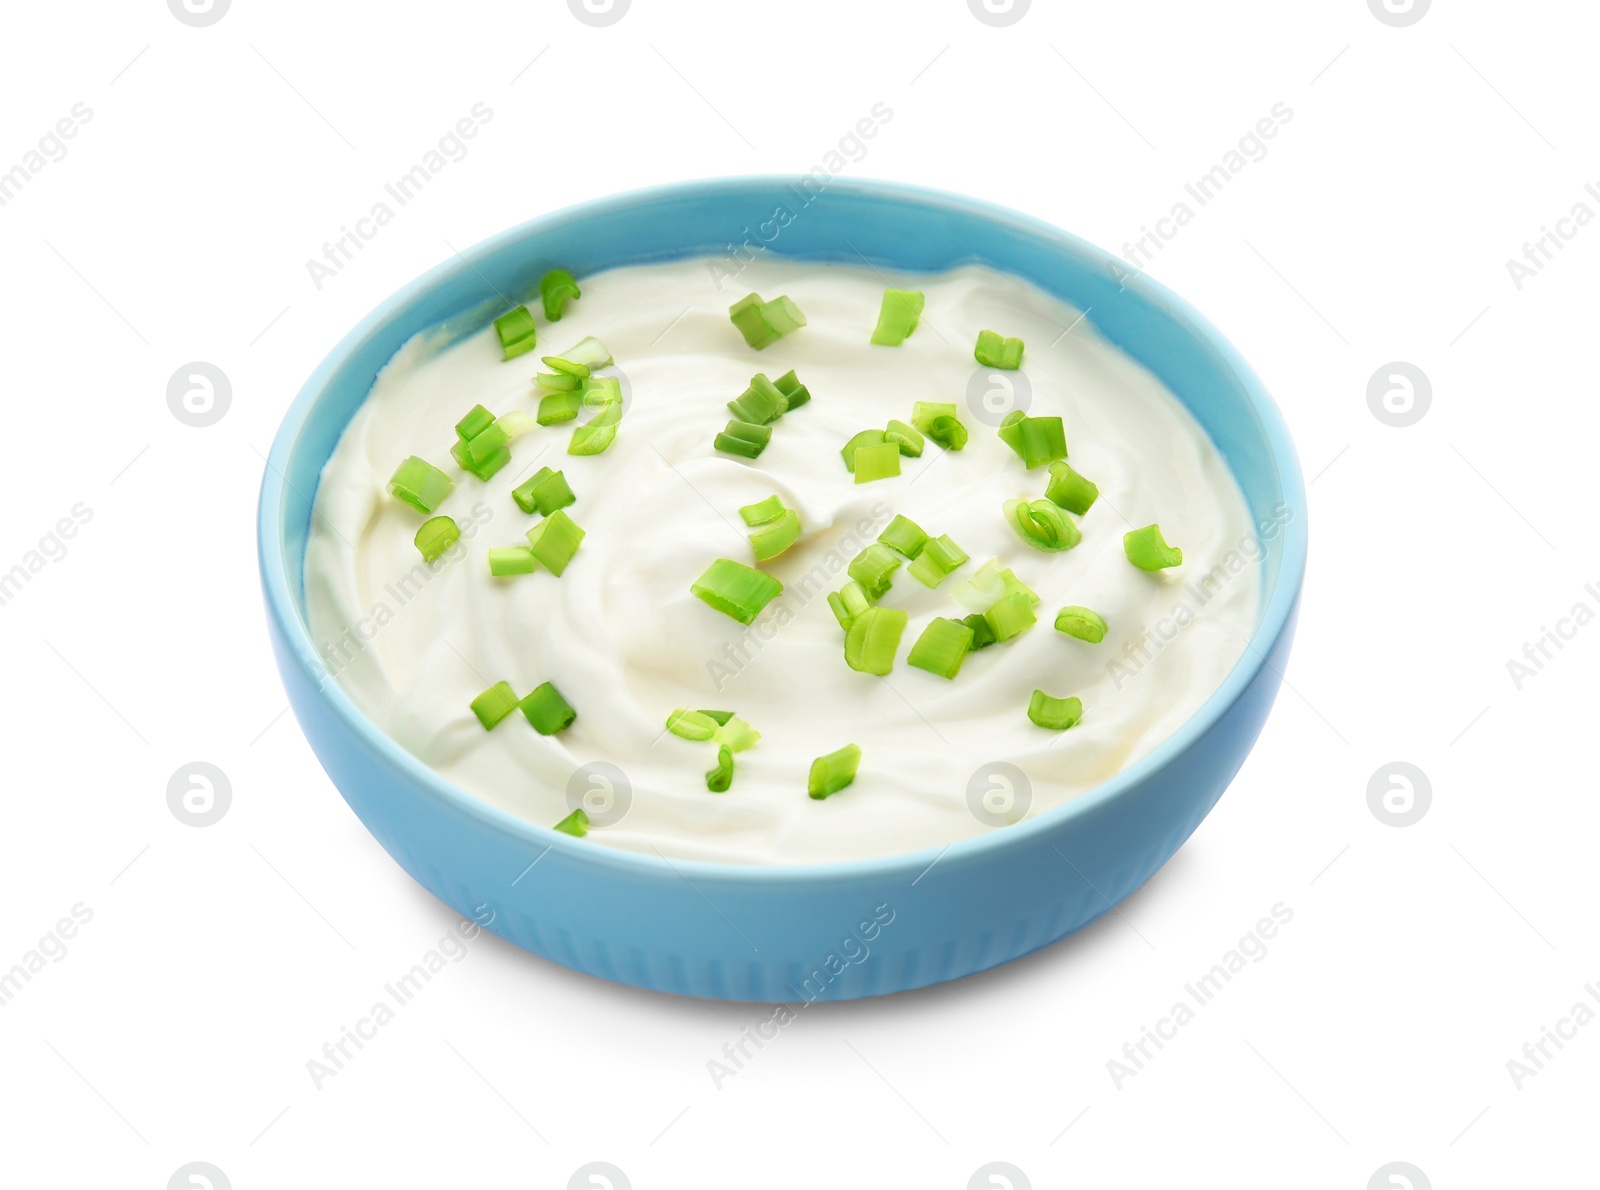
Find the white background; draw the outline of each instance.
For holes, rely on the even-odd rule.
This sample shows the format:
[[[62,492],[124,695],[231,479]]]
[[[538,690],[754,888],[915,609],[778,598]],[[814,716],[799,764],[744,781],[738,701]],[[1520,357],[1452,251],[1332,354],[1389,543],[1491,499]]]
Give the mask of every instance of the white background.
[[[20,562],[77,503],[93,517],[0,613],[6,663],[7,827],[0,835],[0,968],[19,960],[79,902],[94,916],[0,1013],[4,1184],[161,1188],[186,1162],[211,1161],[233,1187],[560,1186],[586,1161],[612,1161],[634,1186],[962,1186],[986,1161],[1012,1162],[1032,1185],[1364,1187],[1385,1162],[1412,1162],[1434,1187],[1570,1184],[1592,1160],[1600,1023],[1584,1027],[1519,1089],[1506,1063],[1571,1011],[1600,972],[1592,917],[1596,627],[1586,627],[1519,691],[1505,663],[1581,600],[1595,608],[1596,267],[1600,228],[1590,224],[1519,290],[1505,264],[1600,184],[1593,134],[1593,6],[1442,1],[1409,28],[1383,24],[1362,3],[1044,3],[1007,29],[980,24],[964,3],[673,4],[640,0],[611,28],[586,27],[557,0],[436,5],[239,0],[211,27],[187,27],[159,1],[6,7],[0,169],[10,168],[80,101],[93,117],[0,211],[8,451],[0,571]],[[1085,934],[1002,970],[886,1001],[813,1006],[719,1090],[705,1065],[767,1008],[686,1000],[606,985],[482,938],[320,1091],[305,1066],[451,927],[454,918],[395,867],[342,803],[297,732],[268,654],[255,572],[253,514],[263,455],[291,397],[320,358],[374,303],[451,252],[536,214],[620,190],[689,177],[809,169],[879,100],[895,115],[848,172],[958,190],[1018,208],[1120,250],[1281,101],[1293,120],[1161,253],[1150,271],[1206,311],[1253,363],[1285,409],[1311,483],[1312,551],[1299,640],[1266,734],[1217,810],[1151,884]],[[1268,950],[1120,1090],[1105,1065],[1279,901],[1294,913]],[[495,115],[456,162],[319,291],[305,265],[480,101]],[[168,412],[168,377],[194,359],[215,363],[232,382],[227,415],[197,430]],[[233,789],[227,815],[199,830],[168,812],[167,779],[195,759],[219,765]],[[1399,359],[1430,378],[1432,406],[1408,429],[1383,424],[1366,402],[1369,377]],[[1433,802],[1417,824],[1397,829],[1368,809],[1368,779],[1396,759],[1426,772]]]

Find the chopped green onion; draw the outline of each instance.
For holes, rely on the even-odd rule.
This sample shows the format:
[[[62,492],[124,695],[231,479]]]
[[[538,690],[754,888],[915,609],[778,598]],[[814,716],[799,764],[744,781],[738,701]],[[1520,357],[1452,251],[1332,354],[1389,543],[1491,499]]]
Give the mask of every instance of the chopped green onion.
[[[926,434],[935,421],[941,417],[950,417],[954,418],[958,416],[958,406],[954,403],[946,403],[918,401],[914,403],[911,424]]]
[[[733,716],[727,723],[720,726],[713,738],[715,743],[728,748],[735,753],[747,750],[758,742],[762,736],[746,720]]]
[[[1031,469],[1049,462],[1066,458],[1068,453],[1063,424],[1061,417],[1030,417],[1017,409],[1006,416],[998,430],[999,435],[1022,459],[1026,468]]]
[[[772,382],[776,388],[785,395],[787,408],[791,411],[809,402],[811,398],[808,388],[797,379],[796,372],[792,369]]]
[[[941,416],[933,419],[925,431],[926,436],[946,450],[959,451],[966,445],[969,437],[968,432],[964,425],[954,416]]]
[[[728,403],[728,407],[740,421],[763,425],[767,425],[775,421],[788,410],[788,398],[763,374],[757,373],[752,379],[749,386],[741,396]]]
[[[582,837],[586,835],[589,824],[588,814],[580,808],[573,811],[554,826],[554,830],[577,837]]]
[[[586,534],[563,510],[556,509],[526,533],[531,551],[542,565],[559,578],[573,558]]]
[[[581,297],[581,292],[575,278],[568,270],[556,268],[545,273],[540,282],[540,292],[546,319],[551,322],[558,322],[563,315],[565,306],[568,301]]]
[[[572,420],[577,416],[582,402],[581,394],[574,392],[553,392],[541,398],[536,417],[539,425],[549,425]]]
[[[1015,370],[1019,367],[1025,345],[1020,338],[1006,338],[994,331],[984,330],[979,333],[973,354],[980,364],[1004,370]]]
[[[524,483],[513,490],[513,498],[523,512],[531,514],[546,515],[573,504],[576,498],[562,472],[543,467]]]
[[[860,584],[869,600],[880,599],[890,588],[894,573],[902,564],[899,556],[887,546],[878,542],[874,542],[861,551],[850,563],[847,572],[851,578]]]
[[[553,685],[547,681],[537,687],[518,704],[532,726],[542,735],[553,735],[567,728],[575,721],[576,712]]]
[[[788,296],[782,296],[770,302],[763,301],[758,294],[752,292],[729,307],[730,319],[751,347],[761,351],[784,335],[806,325],[805,317]]]
[[[908,620],[908,613],[903,609],[870,606],[854,619],[846,633],[845,658],[851,669],[883,677],[891,672],[900,641]]]
[[[1028,709],[1028,718],[1038,726],[1049,730],[1060,731],[1071,728],[1081,720],[1083,711],[1082,703],[1079,697],[1055,698],[1036,688],[1031,697]]]
[[[800,537],[802,530],[801,521],[797,510],[785,509],[777,520],[759,528],[749,536],[758,563],[768,561],[779,556],[792,546]]]
[[[997,569],[997,574],[1004,586],[1006,594],[1020,593],[1026,596],[1031,603],[1036,605],[1040,600],[1040,596],[1025,584],[1020,581],[1011,569]],[[991,565],[995,564],[996,560],[992,560]]]
[[[907,663],[947,679],[955,678],[967,653],[971,650],[974,638],[974,631],[959,619],[935,618],[924,630],[908,653]]]
[[[709,716],[702,712],[680,708],[674,710],[666,719],[666,730],[683,739],[694,741],[709,740],[718,732],[719,724]]]
[[[530,352],[536,346],[536,329],[532,313],[523,304],[494,320],[494,326],[503,349],[503,360],[507,360]]]
[[[442,515],[427,520],[418,530],[414,538],[414,542],[421,554],[425,563],[430,563],[435,560],[453,545],[460,538],[460,529],[451,517]]]
[[[479,437],[485,441],[481,458],[474,451],[472,442],[458,440],[451,448],[451,454],[462,468],[483,481],[487,481],[510,461],[510,451],[504,444],[490,450],[490,443],[494,435],[487,432]]]
[[[779,496],[775,494],[760,501],[739,508],[739,512],[746,525],[752,527],[770,523],[781,517],[786,510]]]
[[[579,389],[583,382],[583,378],[566,372],[542,372],[535,375],[535,383],[539,388],[553,392],[573,392]]]
[[[928,534],[919,526],[908,518],[897,514],[883,532],[878,536],[878,541],[910,559],[916,559],[923,550],[928,541]]]
[[[852,579],[839,591],[828,596],[829,605],[843,628],[847,630],[855,619],[871,605],[865,589],[861,583]]]
[[[614,363],[609,351],[602,342],[593,336],[588,336],[561,355],[541,357],[544,364],[556,371],[564,372],[585,380],[594,371]]]
[[[1181,549],[1167,545],[1158,525],[1152,524],[1125,534],[1124,539],[1125,552],[1130,562],[1140,569],[1153,572],[1181,564],[1183,556]]]
[[[729,711],[700,709],[699,713],[710,718],[719,726],[725,725],[730,719],[734,718],[734,712]]]
[[[575,428],[566,453],[580,456],[593,455],[603,452],[615,438],[622,415],[620,401],[608,401],[592,419]]]
[[[1059,506],[1079,516],[1084,515],[1095,502],[1099,493],[1098,486],[1077,472],[1063,459],[1051,463],[1049,469],[1050,477],[1045,496]]]
[[[492,577],[507,577],[532,573],[538,568],[538,560],[533,551],[526,547],[489,548],[488,553],[489,570]]]
[[[519,700],[508,682],[502,681],[495,684],[472,700],[470,704],[471,709],[486,730],[491,730],[517,707]]]
[[[1056,552],[1074,548],[1081,540],[1081,533],[1064,510],[1050,500],[1041,498],[1033,501],[1014,499],[1006,501],[1004,508],[1006,520],[1025,542],[1042,551]]]
[[[970,612],[981,614],[986,612],[1008,593],[1005,582],[1000,578],[997,560],[992,559],[951,591],[953,598]]]
[[[783,591],[782,583],[764,572],[726,558],[717,558],[691,587],[691,592],[710,606],[747,626],[752,623],[768,603]]]
[[[961,622],[973,630],[974,636],[969,651],[977,651],[996,643],[996,638],[983,614],[972,613],[964,617]]]
[[[887,288],[883,296],[878,321],[871,337],[871,343],[879,345],[899,345],[916,330],[925,304],[925,297],[922,292]]]
[[[924,436],[913,426],[900,420],[890,420],[885,431],[885,441],[896,445],[902,455],[915,458],[922,455],[925,445]]]
[[[780,337],[807,325],[806,318],[795,303],[787,295],[781,295],[771,301],[763,304],[762,313],[768,324]]]
[[[509,446],[510,435],[496,423],[492,422],[489,426],[469,440],[458,440],[456,446],[462,451],[458,461],[462,461],[465,467],[480,467]]]
[[[710,792],[717,793],[725,792],[730,788],[734,770],[733,753],[726,745],[718,748],[717,766],[707,772],[705,778],[707,787]]]
[[[388,484],[388,491],[404,503],[425,514],[432,513],[454,487],[453,482],[448,475],[421,458],[413,455],[404,460],[397,468]]]
[[[1036,621],[1034,602],[1021,592],[1013,592],[1005,595],[982,614],[997,642],[1003,642],[1013,638],[1034,625]]]
[[[908,573],[929,589],[937,588],[947,575],[970,559],[965,551],[947,535],[928,539],[919,555],[908,569]]]
[[[495,415],[483,405],[477,404],[455,426],[459,440],[470,441],[495,423]]]
[[[861,750],[858,745],[850,744],[832,753],[816,758],[812,763],[808,778],[808,795],[814,800],[822,800],[851,785],[855,779],[861,756]]]
[[[853,617],[846,607],[840,594],[836,592],[831,592],[826,596],[830,608],[842,628],[848,630]]]
[[[1062,608],[1057,614],[1054,625],[1057,630],[1073,637],[1092,643],[1098,643],[1104,639],[1107,629],[1106,621],[1097,613],[1086,607],[1074,605]]]
[[[521,410],[513,410],[499,416],[495,421],[494,425],[504,432],[509,442],[534,430],[538,424],[534,417]]]
[[[619,406],[622,400],[621,381],[616,377],[590,377],[583,381],[581,391],[583,404],[587,407],[603,410],[608,409],[615,404]]]
[[[848,471],[855,472],[855,456],[860,449],[871,446],[884,444],[887,440],[884,431],[872,429],[862,431],[854,435],[840,450]]]
[[[758,457],[770,441],[772,429],[768,426],[735,420],[729,422],[723,431],[716,435],[713,446],[717,450],[751,459]]]
[[[860,446],[854,453],[855,484],[860,484],[886,478],[898,477],[901,473],[901,449],[896,443],[887,441],[879,445]]]

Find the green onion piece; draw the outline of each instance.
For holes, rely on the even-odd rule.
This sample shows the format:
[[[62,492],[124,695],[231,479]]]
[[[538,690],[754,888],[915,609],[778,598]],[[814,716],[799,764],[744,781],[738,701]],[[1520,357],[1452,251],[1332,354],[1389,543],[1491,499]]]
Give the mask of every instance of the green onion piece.
[[[546,515],[573,504],[576,498],[566,480],[563,472],[544,467],[523,484],[512,491],[513,498],[524,513]]]
[[[687,740],[695,741],[710,740],[717,732],[720,726],[711,717],[701,712],[679,708],[670,713],[666,721],[666,729],[673,734]]]
[[[734,420],[729,422],[723,431],[716,435],[713,445],[716,450],[750,459],[757,458],[765,449],[771,438],[771,426],[761,425]]]
[[[691,593],[711,606],[745,625],[751,624],[770,601],[783,591],[782,583],[764,572],[726,558],[717,558],[691,586]]]
[[[1082,703],[1079,697],[1055,698],[1036,688],[1031,697],[1028,709],[1028,717],[1035,725],[1049,730],[1060,731],[1071,728],[1081,720],[1083,711]]]
[[[614,363],[609,351],[602,342],[593,336],[588,336],[561,355],[541,357],[544,364],[555,371],[564,372],[585,380],[594,371]]]
[[[729,317],[750,346],[758,350],[763,349],[783,336],[807,324],[804,315],[786,295],[769,302],[763,301],[758,294],[752,292],[729,307]]]
[[[491,730],[497,725],[518,706],[518,699],[509,683],[502,681],[495,684],[472,700],[469,706],[486,730]]]
[[[483,405],[477,404],[455,426],[458,439],[464,441],[470,441],[495,423],[495,415]]]
[[[795,303],[787,295],[781,295],[771,301],[763,304],[762,312],[765,319],[774,332],[780,337],[807,325],[806,318]]]
[[[892,549],[882,543],[874,542],[861,551],[850,563],[847,572],[861,587],[869,600],[880,599],[890,588],[894,573],[901,565],[901,560]]]
[[[933,420],[925,432],[928,438],[947,450],[958,451],[964,448],[969,438],[968,432],[964,425],[954,416],[942,416]]]
[[[826,596],[830,608],[842,628],[847,631],[854,617],[844,603],[842,596],[836,592],[831,592]]]
[[[884,444],[887,440],[884,431],[874,429],[861,431],[853,436],[840,450],[848,471],[854,472],[856,452],[865,447]]]
[[[747,526],[756,526],[770,523],[781,517],[786,509],[778,495],[774,494],[760,501],[739,508],[739,513]]]
[[[499,416],[493,424],[506,434],[508,441],[516,439],[536,429],[538,424],[533,416],[522,410],[513,410]]]
[[[1086,607],[1074,605],[1062,608],[1057,614],[1054,625],[1057,630],[1073,637],[1092,643],[1098,643],[1104,639],[1107,629],[1106,621],[1097,613]]]
[[[530,352],[536,346],[536,329],[532,313],[523,304],[494,320],[494,326],[502,346],[504,361]]]
[[[817,758],[812,762],[808,779],[808,796],[816,800],[822,800],[853,784],[861,757],[861,750],[858,745],[850,744],[834,752]]]
[[[880,445],[859,446],[854,455],[855,484],[860,484],[886,478],[898,477],[901,473],[901,448],[893,442],[885,442]]]
[[[792,509],[785,509],[777,520],[759,528],[749,536],[758,563],[768,561],[781,555],[799,539],[802,531],[801,521],[798,512]]]
[[[563,510],[556,509],[527,533],[531,551],[542,565],[559,578],[573,558],[586,534]]]
[[[507,577],[532,573],[538,568],[538,560],[532,550],[526,547],[489,548],[488,553],[489,570],[492,577]]]
[[[388,484],[389,492],[404,503],[425,514],[431,513],[453,489],[453,482],[448,475],[421,458],[413,455],[404,460],[395,471]]]
[[[620,404],[622,400],[621,381],[615,377],[589,377],[581,383],[582,402],[586,407],[605,410],[614,405],[619,406],[618,414],[620,418]]]
[[[551,682],[544,682],[518,703],[520,708],[532,726],[542,735],[553,735],[567,728],[575,721],[576,712]]]
[[[490,424],[470,439],[458,439],[456,446],[461,449],[461,457],[466,460],[462,465],[470,468],[483,466],[485,462],[493,458],[510,445],[510,437],[506,430],[491,420]]]
[[[851,669],[883,677],[891,672],[900,641],[908,620],[908,614],[904,609],[870,606],[854,619],[846,633],[845,658]]]
[[[939,417],[958,418],[958,406],[953,403],[944,403],[918,401],[914,403],[911,424],[925,434]]]
[[[1058,417],[1030,417],[1018,410],[1013,410],[1002,422],[997,433],[1022,459],[1026,468],[1031,469],[1052,461],[1067,458],[1067,447],[1062,419]]]
[[[922,292],[887,288],[883,296],[878,321],[871,337],[871,343],[879,345],[899,345],[916,330],[925,304],[925,297]]]
[[[915,458],[922,455],[925,443],[922,433],[913,426],[903,421],[890,420],[885,431],[885,441],[896,445],[902,455]]]
[[[535,383],[541,389],[554,392],[572,392],[578,390],[582,384],[582,378],[572,374],[563,372],[542,372],[535,375]]]
[[[538,424],[549,425],[572,420],[576,417],[581,405],[582,397],[577,391],[571,392],[553,392],[541,398],[536,417]]]
[[[435,560],[453,545],[460,538],[460,529],[451,517],[442,515],[427,520],[418,530],[414,538],[414,542],[421,554],[425,563],[430,563]]]
[[[974,354],[980,364],[1004,370],[1015,370],[1019,367],[1025,345],[1020,338],[1006,338],[993,331],[985,330],[979,332]]]
[[[1003,583],[1007,594],[1022,592],[1034,605],[1040,602],[1040,596],[1025,584],[1020,581],[1011,569],[1007,568],[996,571]]]
[[[707,787],[710,792],[717,793],[725,792],[730,788],[734,770],[733,753],[726,745],[718,748],[717,766],[707,772],[705,778]]]
[[[763,374],[757,373],[752,379],[749,386],[741,396],[728,403],[728,407],[740,421],[763,425],[767,425],[775,421],[788,410],[787,397]]]
[[[540,283],[540,292],[546,319],[552,323],[561,320],[567,301],[581,298],[581,291],[573,275],[568,270],[556,268],[549,271],[542,276]]]
[[[606,450],[615,438],[621,419],[621,401],[610,401],[591,420],[575,428],[567,449],[568,454],[580,456],[596,455]]]
[[[1004,508],[1007,521],[1025,542],[1042,551],[1057,552],[1072,548],[1081,541],[1081,533],[1063,509],[1048,499],[1027,500],[1014,499],[1006,501]]]
[[[1098,498],[1099,490],[1095,484],[1078,473],[1065,461],[1059,460],[1051,463],[1049,469],[1050,477],[1045,496],[1059,506],[1079,516],[1084,515]]]
[[[699,713],[712,719],[718,726],[722,726],[734,717],[734,712],[729,711],[700,709]]]
[[[830,594],[828,598],[830,607],[843,628],[847,630],[855,619],[871,605],[865,589],[861,583],[852,579],[838,592]]]
[[[976,651],[996,643],[996,639],[985,617],[981,614],[974,613],[962,618],[961,622],[973,630],[974,635],[970,650]]]
[[[799,381],[793,369],[773,381],[774,385],[786,398],[788,410],[792,410],[809,402],[811,398],[808,388]]]
[[[951,592],[954,599],[970,612],[982,614],[1009,593],[1005,582],[1000,576],[997,559],[991,559]]]
[[[714,742],[728,748],[735,753],[747,750],[761,740],[761,735],[745,720],[734,716],[725,724],[719,727],[714,737]]]
[[[1125,553],[1132,564],[1145,571],[1156,571],[1181,564],[1183,557],[1181,549],[1167,545],[1158,525],[1152,524],[1124,534]]]
[[[1004,596],[983,613],[989,628],[998,642],[1003,642],[1013,638],[1034,625],[1036,618],[1034,603],[1023,592],[1014,592]]]
[[[907,663],[947,679],[955,679],[965,657],[972,647],[974,636],[973,630],[959,619],[935,618],[924,630],[908,653]]]
[[[970,559],[965,551],[947,535],[928,540],[919,556],[908,569],[909,573],[925,586],[931,589],[938,587],[947,575]]]
[[[897,514],[883,532],[878,536],[878,541],[910,559],[916,559],[923,550],[929,539],[927,533],[919,526],[908,518]]]
[[[503,444],[491,449],[491,443],[496,436],[491,428],[471,442],[459,440],[451,447],[451,455],[462,468],[483,481],[487,481],[510,461],[510,450]],[[483,445],[481,457],[472,447],[481,440]]]
[[[586,835],[589,824],[589,818],[585,811],[580,808],[575,810],[556,824],[552,829],[577,837],[582,837]]]

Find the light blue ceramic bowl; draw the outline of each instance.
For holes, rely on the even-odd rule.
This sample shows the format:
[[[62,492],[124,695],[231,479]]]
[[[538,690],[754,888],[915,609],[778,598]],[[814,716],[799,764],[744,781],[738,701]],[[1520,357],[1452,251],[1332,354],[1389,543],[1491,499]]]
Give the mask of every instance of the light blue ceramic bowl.
[[[716,998],[791,1002],[847,999],[917,988],[1002,964],[1074,933],[1138,889],[1194,831],[1238,770],[1267,717],[1291,643],[1307,548],[1305,497],[1296,455],[1278,410],[1249,368],[1215,329],[1178,297],[1146,279],[1120,277],[1107,253],[1038,220],[967,198],[897,185],[836,179],[807,206],[801,178],[752,178],[691,183],[608,198],[535,220],[493,238],[409,284],[355,327],[313,374],[283,420],[264,475],[259,515],[260,562],[271,638],[290,701],[313,750],[350,806],[401,866],[441,901],[536,955],[597,976],[645,988]],[[1153,754],[1066,806],[940,849],[831,865],[761,868],[665,860],[611,848],[511,816],[449,784],[375,728],[328,675],[306,626],[302,567],[320,470],[382,365],[415,332],[452,319],[487,321],[492,290],[518,291],[552,265],[584,275],[617,266],[721,254],[780,208],[795,215],[765,250],[785,258],[859,263],[857,248],[881,268],[933,272],[976,261],[1027,279],[1092,315],[1097,330],[1153,372],[1189,407],[1227,459],[1258,522],[1289,512],[1288,524],[1265,544],[1260,621],[1244,657],[1203,707]]]

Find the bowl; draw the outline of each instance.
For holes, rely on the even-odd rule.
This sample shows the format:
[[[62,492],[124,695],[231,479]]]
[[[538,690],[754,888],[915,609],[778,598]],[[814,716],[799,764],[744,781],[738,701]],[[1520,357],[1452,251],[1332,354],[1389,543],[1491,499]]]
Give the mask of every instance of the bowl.
[[[352,330],[311,375],[284,419],[265,468],[259,511],[259,558],[271,641],[290,703],[315,754],[352,810],[407,873],[450,908],[535,955],[608,980],[685,995],[794,1004],[882,995],[950,980],[1011,961],[1083,929],[1139,888],[1188,839],[1237,772],[1269,713],[1290,648],[1307,550],[1305,494],[1297,458],[1280,414],[1254,374],[1221,335],[1181,299],[1097,248],[1036,219],[968,198],[900,185],[812,176],[727,179],[679,184],[586,203],[506,231],[409,283]],[[380,369],[412,334],[445,322],[470,330],[501,311],[492,294],[524,290],[529,279],[558,264],[582,276],[611,267],[721,254],[783,208],[792,215],[763,251],[785,259],[860,263],[857,249],[880,268],[932,273],[975,261],[1017,276],[1084,310],[1102,335],[1156,375],[1190,409],[1227,460],[1257,523],[1288,515],[1282,530],[1262,544],[1260,618],[1242,658],[1199,710],[1151,753],[1069,804],[939,849],[823,865],[753,867],[666,859],[598,845],[513,816],[451,785],[375,727],[330,676],[308,630],[303,585],[305,551],[321,469]]]

